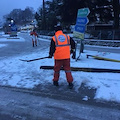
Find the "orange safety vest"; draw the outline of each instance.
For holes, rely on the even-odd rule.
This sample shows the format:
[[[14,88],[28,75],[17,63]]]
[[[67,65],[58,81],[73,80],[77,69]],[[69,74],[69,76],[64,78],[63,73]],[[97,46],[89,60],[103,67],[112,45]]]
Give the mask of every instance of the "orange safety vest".
[[[63,33],[61,30],[58,31],[54,34],[56,35],[52,37],[52,38],[55,43],[56,49],[54,55],[54,59],[58,59],[56,60],[63,59],[69,59],[70,57],[70,37],[64,34]]]
[[[30,35],[38,36],[37,35],[37,33],[35,32],[31,32]]]

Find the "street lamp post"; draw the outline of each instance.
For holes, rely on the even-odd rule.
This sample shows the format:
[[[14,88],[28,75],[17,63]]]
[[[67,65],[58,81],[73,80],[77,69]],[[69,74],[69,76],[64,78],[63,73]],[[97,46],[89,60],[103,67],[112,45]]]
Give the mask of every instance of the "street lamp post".
[[[45,0],[43,0],[43,12],[42,16],[43,26],[43,30],[46,30],[46,25],[45,12]]]

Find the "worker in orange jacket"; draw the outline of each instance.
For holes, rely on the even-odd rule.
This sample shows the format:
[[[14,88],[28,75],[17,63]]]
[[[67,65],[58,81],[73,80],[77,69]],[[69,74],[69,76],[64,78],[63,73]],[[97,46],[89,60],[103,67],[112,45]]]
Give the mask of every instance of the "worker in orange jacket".
[[[32,37],[32,42],[33,48],[36,44],[37,47],[37,39],[38,35],[35,31],[34,29],[30,34]]]
[[[60,70],[62,66],[65,71],[68,84],[69,88],[72,89],[73,87],[73,78],[71,73],[70,62],[70,51],[71,49],[73,53],[75,49],[75,43],[74,41],[70,36],[66,35],[62,32],[62,28],[61,26],[57,26],[55,29],[55,31],[56,31],[54,36],[52,38],[50,46],[49,54],[49,58],[53,58],[52,57],[54,53],[54,72],[53,85],[58,86],[59,86],[58,82],[59,78]],[[75,59],[75,56],[72,57]]]

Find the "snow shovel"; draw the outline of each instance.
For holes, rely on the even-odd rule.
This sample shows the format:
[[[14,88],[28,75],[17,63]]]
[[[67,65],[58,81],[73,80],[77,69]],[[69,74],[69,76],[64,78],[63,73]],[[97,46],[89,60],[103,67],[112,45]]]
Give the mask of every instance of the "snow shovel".
[[[39,60],[49,58],[49,56],[45,57],[43,57],[34,59],[28,60],[18,59],[22,61],[29,62]]]

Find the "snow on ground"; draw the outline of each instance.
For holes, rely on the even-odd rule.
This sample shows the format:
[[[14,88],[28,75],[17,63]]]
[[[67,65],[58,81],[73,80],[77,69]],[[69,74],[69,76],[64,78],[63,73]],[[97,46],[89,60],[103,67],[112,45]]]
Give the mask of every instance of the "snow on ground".
[[[21,59],[33,59],[41,57],[48,56],[49,47],[45,50],[43,55],[43,51],[36,51],[35,53],[27,54],[23,56],[16,57],[12,57],[8,59],[0,60],[0,85],[6,86],[10,86],[24,88],[28,88],[33,89],[36,85],[41,84],[43,87],[44,90],[45,88],[46,83],[47,85],[52,84],[53,72],[53,70],[46,70],[40,69],[40,66],[49,65],[53,66],[54,64],[54,59],[49,59],[51,58],[36,61],[32,62],[25,62],[18,60]],[[120,104],[120,73],[100,73],[84,72],[80,71],[78,72],[72,71],[72,73],[74,80],[74,86],[76,93],[80,87],[82,83],[84,83],[92,88],[96,88],[97,89],[96,94],[94,99],[119,102]],[[102,52],[93,51],[89,51],[85,50],[81,55],[80,60],[76,61],[72,59],[71,60],[71,67],[86,67],[101,68],[120,69],[120,62],[114,62],[108,61],[96,60],[92,58],[86,58],[86,54],[98,55],[106,58],[110,58],[120,60],[120,58],[119,54]],[[66,79],[64,71],[60,71],[60,76],[59,83],[61,84],[65,84],[67,85]],[[1,44],[0,43],[0,47],[6,47]],[[23,41],[22,37],[19,40]],[[0,38],[0,41],[4,40],[2,39]]]
[[[3,47],[8,46],[5,44],[0,44],[0,48]]]
[[[25,41],[25,39],[21,37],[13,37],[13,39],[8,36],[9,37],[1,38],[0,37],[0,42],[21,42]],[[1,46],[1,45],[0,44],[0,46]]]

